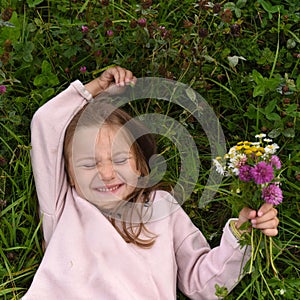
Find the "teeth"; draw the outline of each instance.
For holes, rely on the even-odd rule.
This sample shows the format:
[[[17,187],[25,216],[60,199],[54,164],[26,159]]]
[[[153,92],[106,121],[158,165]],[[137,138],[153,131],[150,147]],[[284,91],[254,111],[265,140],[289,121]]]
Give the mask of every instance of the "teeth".
[[[119,188],[119,185],[115,186],[111,188],[98,188],[97,190],[100,192],[110,192],[115,190]]]

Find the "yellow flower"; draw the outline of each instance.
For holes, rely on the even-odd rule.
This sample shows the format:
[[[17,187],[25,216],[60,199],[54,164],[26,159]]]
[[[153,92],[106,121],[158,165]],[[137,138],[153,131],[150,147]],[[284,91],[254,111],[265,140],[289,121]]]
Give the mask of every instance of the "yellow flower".
[[[256,154],[257,157],[262,156],[264,154],[262,152],[258,151]]]

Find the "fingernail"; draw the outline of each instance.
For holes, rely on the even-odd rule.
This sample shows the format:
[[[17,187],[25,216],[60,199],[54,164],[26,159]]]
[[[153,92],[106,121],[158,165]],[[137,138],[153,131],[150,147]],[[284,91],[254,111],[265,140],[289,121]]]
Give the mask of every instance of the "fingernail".
[[[260,217],[264,215],[263,214],[260,210],[257,214],[259,218]]]

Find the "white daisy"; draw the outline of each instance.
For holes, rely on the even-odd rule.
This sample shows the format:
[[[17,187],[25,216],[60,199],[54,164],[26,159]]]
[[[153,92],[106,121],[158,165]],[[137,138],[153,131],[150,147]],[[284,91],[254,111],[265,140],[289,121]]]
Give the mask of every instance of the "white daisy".
[[[267,134],[262,133],[260,134],[255,135],[255,138],[257,138],[261,139],[267,136],[265,135]]]

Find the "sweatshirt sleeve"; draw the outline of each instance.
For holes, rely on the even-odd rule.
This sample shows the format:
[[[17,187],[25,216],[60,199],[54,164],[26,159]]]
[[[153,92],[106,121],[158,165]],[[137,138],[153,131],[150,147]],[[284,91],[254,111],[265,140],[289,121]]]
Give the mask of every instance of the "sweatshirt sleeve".
[[[224,228],[220,246],[211,249],[205,238],[199,230],[188,220],[182,222],[185,216],[181,216],[181,222],[177,225],[179,234],[183,237],[183,232],[190,232],[180,243],[175,251],[178,269],[178,287],[183,293],[191,299],[204,300],[220,299],[215,294],[216,290],[215,285],[217,284],[221,287],[225,287],[230,291],[233,289],[240,279],[243,272],[243,267],[249,259],[250,250],[245,247],[241,249],[237,239],[233,235],[229,227],[230,219]]]
[[[31,160],[39,204],[39,209],[42,220],[44,237],[46,245],[49,241],[61,213],[64,203],[65,196],[68,188],[67,177],[65,170],[63,155],[63,145],[65,130],[72,118],[88,101],[92,99],[92,95],[86,90],[81,82],[78,80],[70,84],[68,88],[49,101],[37,110],[32,119],[31,126]]]

